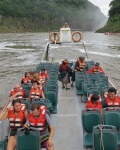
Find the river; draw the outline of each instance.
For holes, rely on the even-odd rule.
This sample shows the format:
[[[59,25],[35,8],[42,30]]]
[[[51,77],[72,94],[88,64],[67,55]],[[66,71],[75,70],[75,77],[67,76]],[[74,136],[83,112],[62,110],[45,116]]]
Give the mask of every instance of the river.
[[[8,34],[0,34],[0,107],[1,107],[5,104],[8,99],[10,92],[13,87],[15,83],[20,83],[22,77],[26,71],[28,71],[33,70],[40,61],[47,42],[48,40],[49,34],[47,33],[10,33]],[[90,58],[97,62],[100,62],[101,65],[105,71],[113,80],[117,85],[118,86],[120,86],[120,35],[106,35],[98,33],[88,32],[84,32],[83,34],[83,38],[87,47],[88,53],[89,51]]]

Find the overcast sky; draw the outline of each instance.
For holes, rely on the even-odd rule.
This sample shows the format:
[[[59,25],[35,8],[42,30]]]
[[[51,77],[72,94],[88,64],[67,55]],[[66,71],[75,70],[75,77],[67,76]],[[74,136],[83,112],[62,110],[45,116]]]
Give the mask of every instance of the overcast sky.
[[[98,6],[105,15],[108,16],[109,5],[112,0],[88,0],[91,2],[95,5]]]

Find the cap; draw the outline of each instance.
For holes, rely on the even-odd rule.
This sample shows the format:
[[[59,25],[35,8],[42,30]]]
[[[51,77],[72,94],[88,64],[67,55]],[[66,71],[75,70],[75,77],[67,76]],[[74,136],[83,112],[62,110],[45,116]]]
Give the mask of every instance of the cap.
[[[101,64],[97,62],[96,62],[95,66],[99,66]]]

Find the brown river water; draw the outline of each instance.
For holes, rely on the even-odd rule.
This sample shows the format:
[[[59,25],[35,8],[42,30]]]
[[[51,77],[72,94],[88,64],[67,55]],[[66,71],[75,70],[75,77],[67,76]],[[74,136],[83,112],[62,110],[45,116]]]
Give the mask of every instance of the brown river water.
[[[41,61],[42,55],[48,41],[49,34],[47,33],[11,33],[7,34],[0,34],[0,107],[1,107],[5,104],[8,99],[11,90],[15,83],[20,83],[22,76],[24,76],[24,72],[29,71],[35,69],[36,65]],[[120,35],[106,35],[97,33],[89,32],[84,32],[83,35],[83,39],[87,47],[88,53],[89,51],[90,58],[97,62],[100,62],[101,65],[105,71],[112,79],[117,85],[119,88],[120,84]]]

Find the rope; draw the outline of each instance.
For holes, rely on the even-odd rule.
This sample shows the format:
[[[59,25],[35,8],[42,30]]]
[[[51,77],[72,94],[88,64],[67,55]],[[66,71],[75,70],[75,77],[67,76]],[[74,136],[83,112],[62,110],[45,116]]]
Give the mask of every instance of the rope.
[[[103,138],[103,134],[102,130],[103,126],[101,125],[97,126],[99,127],[100,133],[100,150],[104,150]]]

